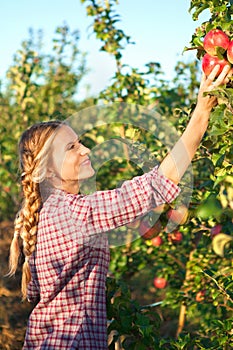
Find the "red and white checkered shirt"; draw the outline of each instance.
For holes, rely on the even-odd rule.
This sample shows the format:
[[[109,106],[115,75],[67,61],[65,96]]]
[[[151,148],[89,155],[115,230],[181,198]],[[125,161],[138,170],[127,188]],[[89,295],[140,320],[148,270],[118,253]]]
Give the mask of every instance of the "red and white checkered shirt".
[[[156,166],[152,171],[124,182],[120,188],[112,190],[98,191],[90,195],[70,194],[56,189],[46,201],[41,209],[37,237],[37,244],[35,253],[31,256],[29,261],[32,275],[32,279],[28,287],[28,300],[32,302],[38,301],[29,318],[23,349],[64,350],[107,350],[107,330],[105,285],[109,262],[109,252],[107,232],[132,221],[149,211],[151,208],[166,202],[172,202],[179,193],[179,187],[159,173]]]

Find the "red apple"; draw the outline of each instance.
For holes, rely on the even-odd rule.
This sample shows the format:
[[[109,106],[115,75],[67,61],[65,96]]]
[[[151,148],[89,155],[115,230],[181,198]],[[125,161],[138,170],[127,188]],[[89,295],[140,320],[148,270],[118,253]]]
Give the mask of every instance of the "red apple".
[[[163,243],[163,239],[159,236],[155,236],[157,237],[152,238],[151,242],[153,246],[157,247],[162,245]]]
[[[230,66],[230,63],[225,59],[220,59],[216,56],[212,56],[207,53],[203,56],[202,63],[202,69],[204,73],[208,76],[216,65],[220,65],[219,69],[216,76],[218,76],[222,71],[225,66]]]
[[[181,205],[176,209],[170,209],[167,213],[167,215],[168,219],[172,220],[174,223],[182,225],[183,224],[187,221],[188,215],[188,209],[185,205]]]
[[[195,298],[197,302],[200,302],[204,300],[205,299],[205,295],[206,291],[205,290],[201,290],[198,292],[197,293]]]
[[[221,232],[222,228],[222,225],[220,224],[218,224],[214,226],[211,230],[210,235],[211,233],[211,238],[212,238]]]
[[[217,54],[217,48],[219,47],[226,51],[229,45],[230,41],[230,40],[226,33],[219,29],[213,29],[208,32],[204,38],[203,45],[204,49],[208,54],[212,56],[216,56]]]
[[[231,41],[230,41],[227,51],[227,58],[230,63],[233,64],[233,40]]]
[[[153,281],[155,288],[162,289],[164,289],[167,285],[167,280],[163,277],[155,277]]]
[[[173,243],[178,243],[182,241],[183,237],[182,233],[179,231],[175,231],[173,232],[168,234],[168,239]]]
[[[161,220],[157,220],[157,221],[153,226],[150,224],[148,220],[145,219],[141,221],[139,228],[139,232],[142,238],[145,239],[151,239],[158,235],[159,233],[162,229],[162,225],[160,221]]]

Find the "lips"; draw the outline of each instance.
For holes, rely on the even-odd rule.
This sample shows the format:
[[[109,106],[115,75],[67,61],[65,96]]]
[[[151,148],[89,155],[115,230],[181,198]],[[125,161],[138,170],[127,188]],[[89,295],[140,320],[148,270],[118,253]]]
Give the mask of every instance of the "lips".
[[[90,159],[88,158],[84,160],[81,164],[82,165],[87,165],[91,163]]]

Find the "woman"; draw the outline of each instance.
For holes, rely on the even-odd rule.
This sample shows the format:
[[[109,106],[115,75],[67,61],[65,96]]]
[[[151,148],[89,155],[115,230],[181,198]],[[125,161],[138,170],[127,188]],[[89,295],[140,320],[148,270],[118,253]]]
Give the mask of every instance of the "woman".
[[[98,191],[90,195],[81,195],[79,186],[81,181],[94,175],[94,171],[88,156],[91,151],[79,142],[78,135],[69,126],[61,122],[53,121],[35,124],[23,133],[19,145],[22,174],[22,185],[24,200],[22,207],[15,221],[15,231],[11,246],[9,265],[11,274],[15,273],[20,253],[20,239],[22,240],[25,259],[22,277],[22,295],[31,302],[35,302],[35,306],[30,316],[23,349],[61,349],[98,350],[107,349],[107,338],[105,294],[105,282],[109,261],[109,255],[106,231],[127,224],[157,205],[174,200],[180,191],[177,185],[190,163],[207,128],[210,112],[217,102],[215,97],[203,94],[228,81],[232,72],[227,66],[216,79],[219,66],[215,66],[209,77],[203,75],[198,95],[197,104],[189,123],[181,138],[159,166],[148,173],[125,182],[120,189],[105,191]]]

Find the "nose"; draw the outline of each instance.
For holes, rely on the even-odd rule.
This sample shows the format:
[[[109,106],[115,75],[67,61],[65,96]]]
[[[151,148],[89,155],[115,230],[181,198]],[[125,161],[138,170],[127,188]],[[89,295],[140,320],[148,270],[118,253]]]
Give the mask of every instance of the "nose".
[[[90,153],[90,149],[82,144],[80,150],[80,155],[83,156]]]

